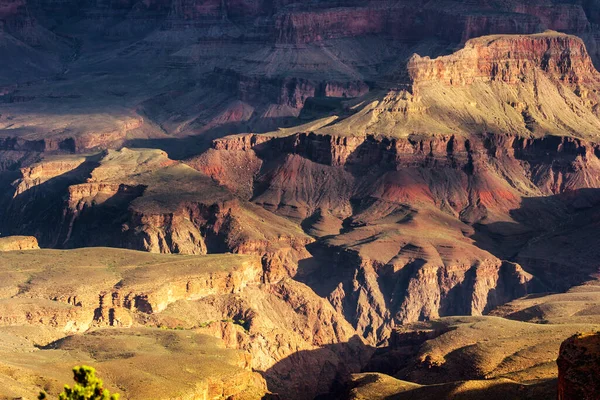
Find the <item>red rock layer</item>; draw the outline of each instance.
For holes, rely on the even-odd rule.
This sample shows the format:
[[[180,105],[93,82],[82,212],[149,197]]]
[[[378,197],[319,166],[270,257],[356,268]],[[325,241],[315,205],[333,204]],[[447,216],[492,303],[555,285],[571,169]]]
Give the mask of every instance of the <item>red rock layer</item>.
[[[598,83],[600,76],[594,67],[582,40],[575,37],[548,33],[530,36],[517,36],[487,37],[468,41],[463,49],[449,56],[440,57],[433,60],[427,57],[413,56],[409,62],[408,69],[411,78],[415,84],[429,81],[440,82],[451,85],[464,85],[479,81],[500,81],[513,84],[532,76],[536,68],[556,78],[569,83]]]

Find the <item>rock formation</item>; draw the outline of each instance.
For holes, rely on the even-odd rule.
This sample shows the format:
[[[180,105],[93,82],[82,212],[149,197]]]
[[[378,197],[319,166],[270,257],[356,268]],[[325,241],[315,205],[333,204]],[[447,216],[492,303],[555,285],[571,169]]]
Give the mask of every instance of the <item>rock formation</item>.
[[[460,85],[471,84],[477,81],[498,81],[515,84],[531,77],[536,68],[553,78],[567,83],[587,85],[597,84],[600,77],[593,64],[582,41],[574,37],[547,32],[537,35],[508,37],[492,36],[469,40],[463,49],[449,56],[443,56],[433,60],[416,55],[408,62],[408,70],[411,78],[415,85],[425,81],[433,81],[451,85]]]
[[[93,2],[42,0],[5,0],[0,6],[0,18],[5,61],[2,66],[0,136],[5,145],[14,149],[39,149],[83,152],[95,148],[119,148],[125,143],[156,143],[187,156],[204,147],[215,137],[237,132],[262,131],[292,126],[302,121],[301,110],[308,99],[333,97],[350,98],[363,95],[375,88],[396,88],[407,83],[406,60],[415,52],[425,56],[437,56],[476,37],[493,34],[534,34],[550,29],[582,36],[596,62],[599,56],[596,30],[597,10],[589,4],[544,0],[529,4],[514,0],[499,2],[432,1],[424,3],[413,0],[353,2],[320,1],[312,5],[282,1],[185,1],[177,0]],[[191,149],[171,145],[172,139],[199,135]],[[34,82],[37,77],[44,77],[43,82]]]
[[[135,151],[125,149],[86,158],[81,158],[72,163],[67,160],[43,162],[21,170],[22,179],[17,182],[11,206],[15,213],[7,217],[6,225],[17,231],[38,232],[43,246],[62,247],[109,245],[160,253],[201,254],[227,251],[244,254],[255,254],[263,257],[264,268],[268,273],[266,279],[277,280],[284,276],[293,275],[299,259],[306,257],[304,245],[312,241],[299,227],[250,203],[238,199],[213,183],[205,176],[185,165],[171,160],[161,151]],[[37,214],[48,196],[58,200],[52,213]],[[61,204],[60,197],[67,199]],[[40,227],[41,220],[46,227]]]
[[[557,361],[559,373],[558,374],[558,400],[583,399],[581,400],[598,398],[600,394],[600,389],[597,378],[598,373],[599,339],[599,334],[587,333],[589,334],[578,334],[566,340],[561,346],[560,353]]]
[[[296,277],[325,298],[371,343],[386,343],[394,325],[450,315],[479,315],[533,290],[550,288],[564,290],[583,281],[594,267],[575,246],[550,262],[544,255],[544,242],[531,240],[560,228],[563,232],[584,218],[591,231],[596,224],[597,195],[586,192],[598,187],[599,151],[594,138],[600,125],[595,113],[598,77],[581,39],[548,31],[533,36],[495,36],[471,40],[458,53],[433,60],[414,57],[408,62],[412,87],[347,102],[308,134],[301,131],[305,126],[273,133],[238,135],[215,140],[212,149],[181,164],[159,151],[121,149],[83,158],[55,157],[21,169],[5,230],[17,234],[37,234],[44,246],[70,247],[108,245],[164,253],[202,254],[228,251],[262,256],[265,282],[275,283],[287,276]],[[39,202],[59,196],[67,200],[56,204],[57,213],[34,218]],[[569,277],[555,278],[561,269],[578,259]],[[546,202],[536,201],[541,196],[554,196]],[[484,100],[472,104],[463,97]]]
[[[38,243],[36,238],[31,236],[10,236],[0,238],[0,251],[4,252],[5,251],[31,250],[39,249]]]
[[[153,381],[188,379],[190,396],[258,398],[268,390],[284,398],[301,399],[340,392],[347,382],[350,398],[368,398],[377,392],[392,396],[468,396],[549,398],[556,373],[553,357],[561,340],[582,328],[596,330],[594,284],[588,281],[597,272],[600,172],[598,41],[598,9],[590,2],[534,1],[358,1],[336,2],[152,0],[148,1],[0,0],[0,44],[4,59],[0,69],[0,225],[2,235],[28,235],[45,247],[69,250],[5,251],[0,264],[0,335],[6,337],[0,386],[8,388],[6,396],[30,396],[40,384],[55,388],[62,376],[39,373],[53,350],[70,361],[95,361],[111,375],[110,384],[131,392],[138,390],[139,372],[149,368]],[[195,343],[205,343],[222,362],[190,379],[199,360]],[[188,370],[181,376],[146,353],[150,348],[171,360],[180,357]],[[1,238],[0,246],[12,250],[37,247],[33,239]],[[402,379],[373,374],[350,377],[364,367]],[[114,367],[126,357],[134,365],[129,373]],[[523,297],[535,292],[568,291],[548,297]],[[111,339],[123,344],[121,354],[112,354]],[[96,339],[103,348],[87,352]],[[97,245],[144,251],[140,254]]]
[[[389,398],[452,398],[465,399],[485,398],[500,399],[504,396],[525,397],[542,400],[556,396],[558,374],[558,395],[560,399],[581,398],[595,398],[594,389],[592,382],[595,370],[595,347],[590,342],[582,343],[584,336],[578,335],[561,343],[572,332],[584,327],[572,321],[559,324],[536,324],[510,321],[491,317],[466,317],[461,319],[446,318],[431,323],[406,326],[393,332],[389,348],[379,350],[366,367],[366,371],[380,371],[385,372],[366,372],[354,376],[341,397],[346,399]],[[558,361],[554,362],[560,346],[560,355]]]
[[[7,340],[4,371],[24,371],[15,378],[8,372],[0,376],[7,384],[0,392],[29,393],[38,383],[29,381],[31,367],[12,361],[23,349],[10,343],[28,348],[38,346],[31,354],[31,363],[42,369],[46,351],[58,351],[73,362],[86,361],[79,352],[94,347],[92,354],[117,348],[119,354],[93,359],[100,364],[113,358],[114,376],[120,376],[114,384],[129,393],[138,391],[137,381],[121,375],[123,353],[135,357],[145,350],[136,347],[135,340],[148,344],[149,339],[127,339],[134,336],[155,338],[160,343],[169,343],[168,349],[183,360],[197,352],[190,350],[184,342],[192,335],[202,342],[213,336],[210,346],[225,347],[233,351],[216,350],[215,359],[236,355],[234,365],[244,370],[222,368],[211,372],[207,385],[192,382],[205,380],[205,373],[199,374],[184,387],[188,394],[203,389],[226,398],[238,391],[252,391],[250,398],[261,398],[265,391],[264,381],[249,369],[261,372],[272,391],[291,399],[302,399],[329,392],[335,383],[340,383],[362,368],[373,351],[355,336],[355,330],[330,304],[301,283],[286,279],[274,284],[262,284],[264,272],[260,257],[239,255],[179,256],[103,248],[70,250],[39,250],[35,252],[8,252],[2,256],[0,298],[0,335]],[[148,391],[176,387],[166,382],[177,382],[178,365],[162,362],[151,368],[140,354],[140,363],[131,373],[149,368],[166,379],[165,383],[154,377]],[[53,372],[42,370],[39,374],[45,382],[55,382]],[[119,336],[119,346],[109,345],[101,338]],[[321,354],[300,356],[298,352],[314,352]],[[301,367],[305,373],[289,377]],[[167,355],[159,350],[156,359]],[[67,373],[72,366],[61,366]]]

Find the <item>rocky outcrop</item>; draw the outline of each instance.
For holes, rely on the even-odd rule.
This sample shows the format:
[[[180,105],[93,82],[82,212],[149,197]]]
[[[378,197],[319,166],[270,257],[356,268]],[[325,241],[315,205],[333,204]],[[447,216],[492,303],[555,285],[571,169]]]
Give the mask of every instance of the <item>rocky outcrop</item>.
[[[248,209],[235,200],[226,202],[209,204],[195,203],[183,204],[181,209],[169,214],[148,214],[142,211],[135,210],[124,226],[124,237],[123,242],[126,247],[158,253],[201,254],[229,251],[238,254],[262,255],[266,281],[276,281],[285,276],[295,276],[298,260],[307,256],[304,246],[313,241],[299,232],[287,233],[281,231],[273,233],[266,231],[259,234],[250,230],[254,218],[248,219],[246,213],[255,212],[258,218],[269,218],[268,213],[258,208]]]
[[[27,250],[31,250],[40,249],[36,238],[31,236],[10,236],[0,238],[0,251],[8,251]]]
[[[328,299],[337,310],[348,318],[363,337],[375,343],[387,341],[394,325],[408,323],[420,320],[432,320],[451,315],[482,315],[497,306],[527,294],[532,288],[532,277],[518,265],[498,260],[490,254],[480,253],[469,245],[459,249],[457,244],[431,242],[428,246],[432,254],[417,247],[418,240],[406,237],[405,241],[411,243],[404,246],[399,253],[387,263],[381,259],[366,255],[378,246],[383,254],[383,243],[349,249],[342,245],[329,251],[342,253],[338,259],[331,262],[337,270],[349,269],[345,277],[337,277],[328,284],[333,287],[336,281],[341,281],[328,295]],[[325,274],[317,274],[321,280],[326,282]],[[313,284],[318,288],[322,287],[317,280]],[[348,268],[354,264],[358,267]]]
[[[241,135],[214,141],[214,148],[217,152],[210,155],[217,162],[228,153],[245,152],[269,161],[272,155],[293,154],[315,163],[335,167],[345,167],[359,173],[369,166],[376,165],[383,170],[395,170],[418,167],[458,169],[467,176],[487,173],[489,168],[485,164],[492,162],[493,167],[503,169],[502,174],[514,174],[519,176],[519,180],[528,179],[545,194],[555,194],[600,185],[594,173],[600,166],[597,154],[600,154],[600,145],[590,141],[569,137],[559,137],[525,138],[509,134],[500,135],[488,134],[466,138],[454,136],[437,136],[426,138],[416,136],[398,139],[372,136],[360,137],[340,137],[310,133],[302,133],[281,138],[258,135]],[[488,205],[508,201],[505,207],[516,206],[518,194],[514,193],[512,198],[481,198]],[[272,173],[264,173],[256,179],[271,180],[275,178]],[[541,167],[551,159],[555,161],[551,169]],[[216,178],[223,175],[218,171],[208,171]],[[526,165],[515,165],[514,160],[526,162]],[[434,191],[430,189],[428,196],[435,196]],[[527,189],[519,184],[518,191]],[[329,170],[323,173],[333,173]]]
[[[457,314],[478,315],[538,288],[565,288],[596,270],[597,194],[581,192],[600,187],[598,75],[581,39],[551,32],[532,36],[496,36],[467,40],[485,33],[535,33],[548,27],[578,33],[594,30],[579,5],[539,1],[527,6],[516,2],[400,1],[292,3],[288,1],[110,1],[86,2],[40,0],[22,17],[23,4],[12,2],[0,12],[4,19],[0,44],[37,55],[64,41],[69,51],[49,51],[61,57],[52,80],[22,84],[27,74],[3,74],[12,86],[0,89],[1,152],[57,154],[32,165],[27,157],[0,162],[21,175],[2,218],[2,232],[35,234],[44,246],[64,248],[108,245],[143,250],[145,254],[111,256],[100,266],[93,263],[111,252],[80,253],[91,266],[83,270],[51,262],[66,253],[48,253],[43,260],[27,259],[28,269],[11,268],[0,286],[2,325],[49,328],[64,334],[82,333],[92,327],[134,327],[139,324],[201,330],[255,356],[243,362],[263,372],[270,386],[287,398],[314,397],[329,392],[364,365],[365,344],[405,343],[423,347],[406,374],[434,373],[432,380],[484,378],[517,371],[516,363],[536,368],[540,355],[553,353],[526,347],[518,333],[502,337],[497,354],[475,332],[483,324],[484,337],[511,329],[545,329],[542,337],[558,340],[557,328],[495,323],[493,318],[469,319],[437,329],[433,325],[397,336],[393,327]],[[160,151],[121,149],[82,158],[62,154],[118,146],[126,139],[141,147],[158,146],[197,154],[208,139],[232,132],[271,131],[275,133],[242,135],[216,140],[210,151],[184,164]],[[201,381],[194,396],[234,396],[249,383],[236,377]],[[207,272],[191,256],[229,252],[252,255],[252,262],[227,269],[225,258]],[[403,61],[414,49],[434,55],[466,41],[464,50],[435,59],[413,56],[406,77]],[[66,36],[44,35],[39,21]],[[176,335],[164,340],[177,348],[186,340]],[[65,340],[79,350],[93,342]],[[42,57],[22,65],[52,65]],[[177,260],[164,258],[161,253],[178,253]],[[535,357],[520,356],[522,350],[535,352]],[[395,90],[367,93],[377,87]],[[530,390],[510,383],[515,390]]]
[[[262,372],[271,390],[289,399],[304,399],[328,393],[334,385],[343,383],[351,373],[359,372],[373,351],[354,335],[354,328],[324,299],[316,295],[309,287],[288,278],[269,284],[262,284],[263,266],[260,257],[239,255],[177,256],[108,248],[90,248],[64,251],[38,250],[34,256],[21,252],[5,253],[0,272],[5,279],[0,287],[0,335],[10,329],[20,332],[37,332],[27,337],[42,347],[66,335],[75,335],[47,346],[56,350],[64,345],[84,340],[86,335],[117,330],[97,328],[129,328],[142,336],[144,331],[186,335],[185,344],[198,333],[219,338],[226,347],[241,355],[244,369]],[[225,378],[225,386],[216,388],[228,393],[235,389]],[[123,339],[118,348],[130,348],[134,341]],[[219,371],[214,385],[221,385],[219,378],[230,376],[224,371]],[[98,344],[97,351],[105,351],[113,347]],[[23,263],[29,265],[26,271],[17,268]],[[183,344],[178,341],[169,344],[178,348]],[[293,374],[298,369],[304,370],[303,374]],[[264,389],[264,385],[250,386]]]
[[[222,69],[216,68],[209,82],[221,91],[229,91],[242,101],[249,103],[256,103],[257,101],[291,107],[293,109],[301,110],[304,106],[307,99],[315,97],[329,97],[352,98],[361,96],[369,91],[369,86],[365,82],[358,80],[352,81],[318,80],[314,79],[278,77],[270,78],[265,78],[261,76],[248,76],[230,69]]]
[[[241,262],[239,266],[233,271],[212,272],[187,276],[183,276],[158,283],[142,276],[141,286],[136,282],[129,285],[127,279],[122,280],[114,290],[101,292],[98,296],[98,306],[94,311],[94,323],[99,325],[120,326],[131,326],[133,320],[126,310],[148,314],[159,313],[167,308],[172,303],[183,300],[197,300],[207,296],[241,292],[247,285],[259,283],[262,272],[262,266],[257,258],[250,261]]]
[[[600,387],[597,380],[599,359],[600,355],[600,335],[592,333],[578,334],[568,339],[562,344],[557,362],[558,366],[558,400],[572,400],[576,399],[589,400],[598,398],[600,395]]]
[[[128,1],[93,1],[82,4],[73,1],[31,0],[5,2],[4,13],[6,60],[6,87],[0,88],[2,108],[4,136],[19,149],[32,148],[54,151],[84,152],[96,148],[117,148],[129,141],[207,134],[206,142],[215,137],[235,132],[268,131],[295,125],[308,98],[363,96],[374,88],[395,88],[404,84],[405,70],[403,62],[414,51],[433,57],[478,36],[492,34],[531,34],[553,29],[582,36],[597,60],[595,27],[588,20],[595,21],[595,8],[586,3],[582,5],[545,0],[526,5],[516,0],[493,2],[431,1],[424,3],[412,0],[355,2],[322,1],[312,4],[284,1]],[[79,76],[72,86],[62,87],[49,83],[23,84],[34,77],[67,75],[72,62],[85,52],[84,60],[94,60],[105,42],[114,48],[105,63],[85,65],[94,74],[108,73],[108,81],[117,76],[113,83],[97,86],[89,75]],[[138,96],[121,83],[135,81],[128,71],[145,70],[148,85],[156,72],[188,71],[190,84],[166,78],[164,87],[156,87]],[[79,110],[69,119],[58,104],[73,103]],[[82,48],[75,37],[88,38],[99,45]],[[105,115],[95,105],[120,103]],[[39,113],[46,105],[54,110],[49,113]]]
[[[338,8],[315,11],[308,11],[292,13],[283,13],[277,16],[275,23],[276,39],[277,43],[289,43],[302,44],[343,37],[382,33],[387,29],[387,22],[390,14],[387,8],[357,8]]]
[[[56,151],[62,151],[73,152],[76,150],[73,138],[59,138],[57,139],[51,138],[36,140],[28,140],[17,137],[8,136],[0,138],[0,149],[3,150],[35,152]]]
[[[86,157],[75,157],[71,159],[67,158],[55,161],[50,160],[50,161],[39,164],[34,164],[30,166],[22,168],[20,172],[22,176],[14,193],[14,197],[18,196],[22,194],[33,187],[38,186],[50,180],[69,173],[75,170],[79,167],[86,161]]]
[[[449,56],[445,56],[432,60],[426,57],[413,56],[408,64],[408,70],[411,78],[415,84],[428,81],[440,82],[451,85],[467,85],[477,81],[499,81],[514,84],[531,78],[536,68],[557,79],[574,84],[597,84],[600,76],[594,67],[582,40],[572,36],[565,36],[550,32],[538,35],[507,37],[488,37],[470,40],[465,44],[465,48]]]
[[[525,271],[518,264],[504,261],[531,237],[530,229],[554,229],[554,222],[568,216],[575,199],[567,196],[542,207],[526,204],[525,198],[542,195],[552,195],[596,186],[599,163],[595,143],[575,138],[528,138],[490,133],[465,137],[455,135],[411,136],[407,138],[357,137],[297,133],[286,137],[242,135],[215,141],[213,150],[190,164],[211,174],[214,179],[232,187],[240,186],[261,207],[234,197],[186,165],[171,161],[161,152],[123,150],[104,154],[88,172],[87,182],[68,185],[60,236],[64,246],[113,245],[159,253],[203,254],[228,251],[261,256],[264,282],[275,283],[287,276],[297,276],[329,301],[365,338],[375,343],[386,340],[394,324],[455,314],[482,314],[533,289],[532,276],[543,269],[526,258],[521,258]],[[324,241],[329,256],[307,253],[306,246],[314,240],[303,234],[296,224],[273,214],[288,216],[307,229],[318,223],[323,231],[332,232]],[[475,226],[482,230],[484,243],[497,235],[510,238],[498,248],[478,248]],[[336,274],[328,275],[310,265],[314,262],[335,266]],[[516,220],[529,224],[514,233],[511,228],[497,222]],[[179,192],[186,195],[173,195],[175,181]],[[232,173],[238,168],[248,170],[243,174]],[[437,232],[441,235],[426,235],[422,232]],[[111,218],[97,218],[105,213]]]
[[[585,7],[575,4],[525,4],[518,2],[511,8],[516,12],[537,17],[543,25],[549,29],[571,33],[577,33],[584,32],[590,28],[590,19],[586,13]]]

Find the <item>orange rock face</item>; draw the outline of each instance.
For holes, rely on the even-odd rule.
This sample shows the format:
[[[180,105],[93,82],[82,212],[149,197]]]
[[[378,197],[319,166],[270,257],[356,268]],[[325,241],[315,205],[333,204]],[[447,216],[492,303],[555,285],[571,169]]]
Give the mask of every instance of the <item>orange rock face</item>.
[[[413,56],[408,65],[408,71],[415,84],[427,81],[434,81],[452,85],[467,85],[479,80],[488,81],[502,81],[508,83],[517,83],[531,78],[535,67],[560,80],[570,83],[598,83],[600,76],[594,67],[582,40],[571,36],[558,35],[548,32],[543,34],[530,36],[500,37],[488,37],[470,40],[465,44],[465,48],[449,56],[440,57],[434,60],[417,56]]]

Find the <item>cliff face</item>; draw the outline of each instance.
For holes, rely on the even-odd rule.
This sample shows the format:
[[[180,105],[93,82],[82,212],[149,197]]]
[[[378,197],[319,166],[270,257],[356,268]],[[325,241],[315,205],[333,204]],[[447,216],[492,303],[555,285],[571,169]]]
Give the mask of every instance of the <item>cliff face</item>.
[[[5,273],[10,279],[3,288],[3,307],[6,312],[2,320],[3,326],[14,325],[30,325],[54,328],[64,334],[84,332],[92,327],[111,326],[130,327],[136,323],[136,315],[149,315],[161,312],[176,301],[193,301],[209,296],[240,292],[249,285],[259,283],[262,273],[262,265],[259,257],[231,257],[173,259],[174,264],[165,266],[163,271],[155,267],[162,259],[150,256],[144,256],[149,265],[129,270],[119,268],[118,277],[105,269],[112,255],[119,255],[130,262],[137,254],[123,250],[109,251],[108,258],[100,257],[85,264],[86,257],[98,257],[101,251],[84,249],[69,253],[40,250],[20,261],[27,260],[32,268],[28,275],[9,273],[19,261],[19,256],[14,252],[8,253],[3,258],[6,265]],[[57,259],[67,263],[71,271],[67,277],[65,270],[59,268]],[[90,271],[88,265],[98,266],[96,271]],[[78,281],[87,275],[89,282]],[[43,265],[49,262],[55,270]]]
[[[566,331],[505,323],[497,354],[481,338],[495,334],[495,320],[479,316],[533,291],[564,290],[597,271],[600,217],[599,76],[592,63],[598,57],[594,6],[542,1],[526,4],[514,1],[378,1],[358,2],[220,1],[41,1],[0,1],[0,43],[5,60],[0,67],[0,182],[2,190],[1,234],[33,234],[43,247],[110,246],[142,250],[142,254],[106,250],[40,251],[25,263],[36,271],[8,268],[0,285],[0,334],[16,325],[20,341],[37,329],[35,345],[100,327],[154,327],[194,330],[222,339],[227,347],[253,355],[234,364],[242,373],[201,380],[194,396],[236,396],[254,383],[264,393],[264,383],[247,369],[261,370],[270,388],[286,398],[312,398],[328,392],[363,367],[375,344],[409,342],[418,347],[404,373],[424,380],[470,379],[518,372],[520,362],[530,368],[548,360],[544,340],[556,341]],[[445,322],[440,332],[431,325],[416,325],[417,333],[394,330],[398,326],[455,315],[478,316]],[[228,252],[251,256],[230,266],[227,256],[208,268],[194,256]],[[195,158],[180,163],[161,150],[117,150],[125,143],[139,148],[156,147]],[[7,239],[9,250],[35,247],[34,239]],[[589,55],[582,39],[553,32],[524,36],[548,28],[581,34],[590,46]],[[539,347],[528,348],[520,329],[531,329]],[[61,343],[74,350],[90,344],[79,337]],[[432,58],[462,44],[465,48],[451,55]],[[472,370],[462,369],[465,360],[475,359]],[[15,251],[2,254],[2,268]],[[224,137],[232,132],[268,132]],[[523,362],[522,350],[536,354]],[[95,155],[65,155],[95,150]],[[514,384],[515,391],[531,389]]]
[[[344,110],[337,111],[338,118],[314,129],[318,133],[336,136],[364,136],[372,133],[391,138],[397,138],[457,135],[466,137],[490,133],[540,137],[545,135],[558,136],[570,136],[595,141],[599,122],[597,112],[599,101],[597,93],[598,75],[581,39],[566,35],[547,32],[529,36],[494,36],[479,38],[468,42],[465,48],[452,55],[431,59],[414,56],[408,63],[409,77],[404,85],[399,85],[396,90],[372,93],[359,100],[346,102]]]
[[[209,158],[214,166],[222,160],[260,159],[260,169],[238,181],[220,169],[202,169],[225,186],[254,186],[253,201],[274,212],[302,222],[303,229],[322,239],[309,247],[313,258],[305,262],[296,278],[306,283],[344,315],[364,337],[376,342],[388,338],[393,324],[460,314],[481,315],[510,300],[524,295],[539,285],[565,289],[578,281],[579,272],[566,280],[553,278],[555,272],[570,264],[566,260],[579,254],[578,249],[565,250],[570,254],[549,270],[541,260],[541,250],[532,255],[526,244],[531,238],[557,228],[565,218],[578,218],[579,212],[591,212],[595,200],[584,200],[600,183],[597,177],[600,166],[597,143],[569,137],[524,138],[517,135],[488,133],[469,137],[437,135],[430,137],[414,135],[404,138],[342,136],[299,133],[283,137],[264,135],[242,135],[215,141],[212,150],[190,163],[201,169]],[[586,261],[579,257],[579,270],[584,274],[594,270],[591,255]],[[544,196],[556,196],[543,203],[535,200]],[[336,266],[332,272],[317,265]]]
[[[230,91],[238,98],[244,102],[251,103],[259,101],[264,103],[290,107],[297,110],[301,110],[309,98],[318,97],[329,97],[352,98],[361,96],[369,91],[368,84],[360,80],[340,80],[330,79],[320,80],[316,78],[278,77],[266,78],[262,76],[246,75],[231,69],[218,69],[214,70],[212,75],[215,79],[210,82],[218,89]]]
[[[501,81],[514,84],[531,77],[536,68],[556,79],[574,84],[580,83],[597,84],[599,75],[594,67],[583,42],[578,38],[549,33],[537,35],[508,37],[487,37],[468,41],[463,49],[449,56],[440,57],[434,60],[415,56],[408,62],[408,70],[411,78],[416,85],[424,81],[433,81],[451,85],[459,85],[472,84],[475,80],[492,81]]]
[[[15,183],[15,190],[10,208],[16,212],[5,217],[7,231],[29,231],[38,235],[43,246],[62,247],[76,247],[98,245],[109,245],[148,251],[155,253],[201,254],[223,252],[257,255],[263,257],[264,279],[276,281],[286,276],[295,274],[298,260],[306,257],[304,246],[312,241],[296,225],[257,206],[237,198],[212,182],[207,177],[184,165],[170,160],[160,151],[141,152],[125,149],[121,151],[103,153],[88,159],[64,157],[36,164],[21,171],[22,178]],[[52,213],[40,212],[40,205],[50,196],[57,207]],[[122,168],[131,163],[132,171]]]
[[[596,379],[597,374],[599,350],[599,339],[597,334],[578,334],[568,339],[562,344],[557,362],[558,366],[558,400],[583,399],[592,399],[597,398],[600,394],[600,388]]]
[[[366,8],[336,8],[323,11],[309,11],[297,13],[278,15],[274,25],[277,35],[276,42],[281,43],[289,43],[302,44],[343,37],[382,33],[388,28],[387,24],[390,9],[386,8]]]
[[[316,295],[309,287],[290,279],[285,279],[276,284],[259,288],[249,287],[240,294],[225,296],[216,296],[191,303],[175,303],[159,314],[153,316],[153,322],[162,326],[192,328],[223,339],[228,347],[245,350],[252,354],[252,367],[263,374],[271,391],[278,393],[283,397],[293,399],[313,398],[320,394],[328,393],[332,388],[332,383],[340,383],[346,380],[351,372],[359,370],[366,362],[373,351],[355,336],[355,331],[342,315],[336,312],[328,301]],[[303,374],[294,374],[298,370],[302,370]]]
[[[538,287],[567,288],[593,269],[590,260],[580,260],[573,274],[560,280],[553,279],[557,271],[580,252],[577,246],[567,251],[564,258],[555,258],[550,269],[541,241],[530,240],[565,227],[564,222],[583,218],[595,208],[595,195],[583,193],[599,186],[600,151],[593,137],[600,123],[594,113],[596,74],[581,41],[568,35],[549,33],[527,37],[488,37],[471,41],[459,53],[434,60],[413,58],[411,62],[412,90],[392,91],[370,102],[373,97],[345,103],[339,115],[314,123],[317,133],[296,133],[290,129],[279,133],[239,135],[215,140],[211,150],[183,164],[170,159],[161,151],[109,151],[82,161],[59,158],[23,169],[5,226],[8,232],[37,234],[42,244],[65,247],[109,245],[162,253],[199,254],[229,252],[261,256],[264,282],[273,284],[290,275],[307,284],[334,307],[363,337],[373,343],[385,342],[395,324],[458,314],[479,315]],[[35,217],[39,201],[66,196],[58,214]],[[545,135],[554,132],[575,132],[572,136]],[[391,127],[404,129],[393,134],[385,130]],[[238,193],[237,197],[211,179]]]

